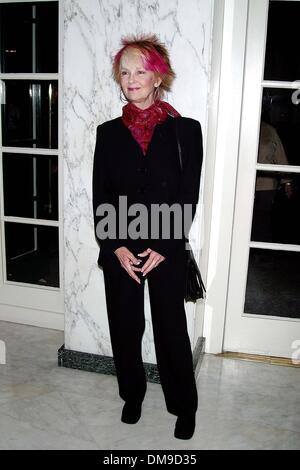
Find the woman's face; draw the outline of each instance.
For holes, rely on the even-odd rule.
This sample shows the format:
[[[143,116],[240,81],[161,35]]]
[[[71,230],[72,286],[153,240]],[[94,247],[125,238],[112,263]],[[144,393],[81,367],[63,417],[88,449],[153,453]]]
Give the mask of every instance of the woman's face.
[[[128,48],[125,50],[121,57],[120,66],[120,82],[122,90],[127,99],[141,109],[145,109],[153,103],[155,87],[160,85],[161,79],[152,71],[146,70],[143,64],[142,58],[138,50]]]

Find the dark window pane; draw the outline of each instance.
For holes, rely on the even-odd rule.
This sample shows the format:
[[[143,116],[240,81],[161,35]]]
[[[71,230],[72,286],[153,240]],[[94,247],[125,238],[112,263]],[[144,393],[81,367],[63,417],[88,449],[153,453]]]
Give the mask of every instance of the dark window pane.
[[[299,27],[300,9],[300,1],[271,1],[269,7],[268,26],[264,78],[265,80],[288,81],[300,80],[300,61],[298,51],[298,46],[300,42],[300,31]]]
[[[258,171],[257,173],[253,214],[251,240],[255,241],[294,244],[300,244],[300,174],[291,173]]]
[[[1,72],[5,73],[32,72],[32,9],[30,4],[0,4],[1,52]]]
[[[258,156],[258,163],[275,164],[300,165],[300,144],[299,140],[300,118],[300,105],[296,105],[296,97],[300,94],[299,90],[293,90],[265,88],[263,94],[261,123],[260,140]]]
[[[57,156],[17,154],[7,154],[3,153],[3,160],[4,203],[4,215],[11,216],[58,220],[58,161]]]
[[[36,6],[36,64],[37,62],[36,72],[41,73],[58,73],[58,2],[39,2]]]
[[[8,3],[0,4],[1,57],[1,71],[4,73],[18,73],[33,72],[58,73],[58,2],[32,2],[30,3]]]
[[[300,262],[300,252],[279,251],[251,248],[250,250],[245,304],[244,308],[244,312],[250,314],[264,315],[295,318],[300,318],[300,272],[299,268]]]
[[[50,148],[57,148],[58,144],[58,85],[57,81],[37,81],[33,82],[25,80],[4,80],[3,83],[4,104],[2,104],[2,142],[3,146]]]
[[[55,287],[59,287],[58,236],[58,227],[49,227],[36,225],[5,222],[5,236],[7,280]]]

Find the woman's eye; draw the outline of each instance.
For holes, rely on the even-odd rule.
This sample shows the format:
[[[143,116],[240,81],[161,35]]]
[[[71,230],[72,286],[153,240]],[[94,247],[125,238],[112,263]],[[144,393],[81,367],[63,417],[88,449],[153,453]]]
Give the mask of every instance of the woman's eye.
[[[125,71],[121,71],[121,75],[126,75],[128,73]]]
[[[142,71],[142,70],[137,73],[141,74],[145,74],[145,71]]]

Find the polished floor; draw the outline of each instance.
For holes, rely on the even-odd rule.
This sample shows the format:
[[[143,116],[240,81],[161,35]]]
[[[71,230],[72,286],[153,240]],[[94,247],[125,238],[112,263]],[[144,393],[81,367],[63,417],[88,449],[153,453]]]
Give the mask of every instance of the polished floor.
[[[63,333],[0,321],[0,340],[5,341],[7,356],[5,365],[0,365],[0,449],[90,449],[121,450],[144,449],[148,450],[227,449],[300,449],[300,369],[217,357],[212,355],[205,355],[198,377],[199,405],[195,435],[190,441],[181,441],[174,438],[173,433],[176,417],[166,411],[160,385],[149,383],[140,421],[134,425],[127,425],[119,421],[123,402],[118,398],[116,377],[57,367],[57,350],[63,343]]]

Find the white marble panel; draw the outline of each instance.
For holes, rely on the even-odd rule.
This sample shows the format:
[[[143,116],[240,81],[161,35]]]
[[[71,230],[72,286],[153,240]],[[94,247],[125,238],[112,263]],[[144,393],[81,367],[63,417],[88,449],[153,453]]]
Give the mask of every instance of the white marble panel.
[[[181,114],[200,120],[205,135],[210,62],[212,0],[130,0],[64,0],[64,52],[63,57],[64,83],[64,223],[65,251],[64,255],[65,277],[65,347],[70,349],[112,356],[110,345],[102,271],[96,266],[98,248],[93,231],[91,192],[92,166],[96,127],[100,123],[120,115],[122,106],[119,97],[119,91],[111,76],[111,58],[120,46],[121,35],[144,32],[157,33],[169,48],[172,63],[177,75],[172,92],[166,98]],[[154,349],[147,287],[145,294],[146,310],[146,329],[143,344],[143,357],[146,362],[156,362]],[[200,248],[199,240],[201,213],[199,208],[191,233],[191,244],[196,250]],[[186,304],[189,332],[193,337],[194,304]]]

